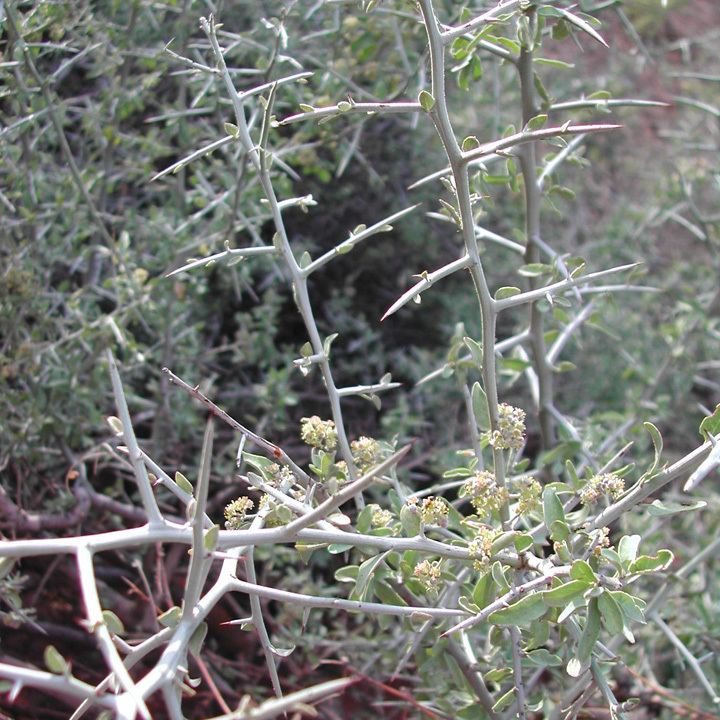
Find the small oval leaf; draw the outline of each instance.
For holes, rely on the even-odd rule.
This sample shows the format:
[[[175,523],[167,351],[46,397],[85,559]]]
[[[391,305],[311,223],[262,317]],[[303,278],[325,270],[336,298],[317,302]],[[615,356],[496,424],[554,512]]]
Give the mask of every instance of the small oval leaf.
[[[208,631],[208,626],[206,622],[202,622],[197,627],[193,633],[188,643],[188,650],[195,656],[199,655],[206,636]]]
[[[114,416],[109,416],[107,419],[108,424],[115,434],[117,436],[123,436],[123,428],[122,421],[118,417]]]
[[[547,486],[544,490],[542,496],[543,505],[544,521],[548,533],[552,532],[554,523],[558,522],[565,523],[565,515],[562,503],[558,497],[555,488]]]
[[[628,569],[629,573],[655,572],[667,569],[674,559],[674,554],[669,550],[663,549],[658,551],[657,556],[641,556],[631,563]]]
[[[597,582],[597,577],[588,563],[583,560],[576,560],[572,565],[570,573],[570,577],[575,580],[580,580],[593,584]]]
[[[500,625],[526,625],[544,615],[547,609],[542,597],[542,593],[535,593],[525,597],[508,607],[494,612],[488,617],[488,621],[493,624]]]
[[[547,605],[551,607],[563,607],[576,598],[581,596],[584,592],[594,585],[584,580],[572,580],[543,593],[544,600]]]
[[[479,429],[484,432],[490,429],[490,418],[487,398],[485,393],[479,382],[475,382],[472,388],[471,395],[473,411]]]
[[[65,659],[53,645],[49,645],[45,648],[43,658],[46,666],[53,674],[70,675],[70,667]]]
[[[496,300],[500,300],[512,297],[517,295],[521,293],[521,289],[513,286],[503,286],[497,290],[494,296]]]
[[[181,615],[181,608],[177,606],[174,606],[161,614],[157,619],[159,623],[164,627],[173,627],[177,625]]]
[[[210,528],[209,528],[205,534],[203,541],[204,547],[207,552],[213,552],[217,546],[219,535],[220,529],[218,525],[214,525]]]
[[[589,603],[586,621],[580,641],[577,650],[576,658],[584,665],[589,661],[593,649],[598,638],[601,624],[600,615],[597,598],[592,598]]]
[[[431,93],[425,90],[419,92],[418,101],[425,112],[430,112],[435,104],[435,100]]]
[[[623,615],[617,603],[614,599],[607,591],[598,597],[598,605],[602,618],[603,625],[611,635],[618,635],[622,633],[624,624]]]
[[[177,471],[174,478],[176,485],[185,492],[192,495],[194,490],[192,485],[188,479],[181,472]]]
[[[121,636],[126,632],[122,622],[116,614],[109,610],[104,610],[102,613],[103,620],[109,632],[115,635]]]

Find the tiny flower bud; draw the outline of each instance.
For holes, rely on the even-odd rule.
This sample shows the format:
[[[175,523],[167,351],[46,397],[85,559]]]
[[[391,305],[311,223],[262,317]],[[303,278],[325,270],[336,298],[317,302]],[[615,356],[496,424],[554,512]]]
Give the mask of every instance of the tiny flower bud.
[[[481,516],[488,515],[495,511],[499,511],[508,498],[507,490],[498,486],[496,482],[495,477],[491,472],[485,471],[480,471],[468,479],[461,488],[460,494],[463,496],[469,496],[477,514]]]
[[[604,496],[608,496],[615,500],[624,492],[625,486],[624,480],[613,473],[609,473],[592,476],[587,482],[585,486],[579,492],[581,502],[586,505],[594,503]]]
[[[468,551],[470,556],[474,561],[474,568],[480,572],[485,572],[489,569],[492,552],[492,543],[496,533],[490,526],[480,526],[477,531],[476,537],[472,540],[468,546]]]
[[[497,449],[518,449],[523,446],[525,430],[525,411],[519,408],[503,403],[498,406],[498,428],[490,435],[490,444]]]
[[[240,529],[243,522],[248,511],[254,507],[254,503],[250,498],[243,496],[233,501],[226,506],[224,510],[224,514],[226,521],[226,529],[231,530],[235,530]]]
[[[530,477],[524,477],[517,481],[519,488],[519,493],[517,511],[518,515],[523,515],[533,511],[539,508],[541,504],[540,498],[542,491],[542,487],[538,481]]]
[[[366,472],[372,468],[378,462],[380,449],[379,443],[375,439],[362,436],[351,443],[351,450],[353,458],[358,468],[362,472]]]
[[[371,517],[371,525],[374,527],[385,527],[389,525],[393,518],[393,514],[388,510],[377,508],[373,513]]]
[[[440,578],[441,572],[440,561],[435,561],[423,560],[414,568],[413,575],[425,586],[426,592],[437,593],[437,584]]]
[[[337,444],[337,433],[334,422],[331,420],[322,421],[317,415],[311,417],[302,418],[301,423],[301,437],[304,442],[309,445],[316,448],[328,451],[333,450]]]
[[[447,527],[448,508],[447,503],[441,498],[432,496],[424,499],[421,509],[421,520],[424,525],[436,525],[443,527]]]

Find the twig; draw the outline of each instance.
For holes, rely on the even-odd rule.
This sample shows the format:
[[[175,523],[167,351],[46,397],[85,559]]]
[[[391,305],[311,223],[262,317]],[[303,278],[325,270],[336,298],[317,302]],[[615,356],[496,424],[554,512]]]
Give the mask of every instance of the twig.
[[[92,554],[86,547],[78,547],[76,554],[79,578],[83,598],[86,609],[88,626],[97,638],[104,658],[122,686],[133,700],[136,709],[145,720],[150,720],[151,716],[142,696],[123,663],[117,652],[104,619],[98,595],[93,564]]]
[[[162,525],[164,521],[158,507],[148,476],[145,464],[135,436],[119,373],[112,353],[109,349],[106,356],[110,371],[114,395],[118,413],[122,426],[122,435],[128,449],[130,462],[133,468],[136,481],[144,509],[151,527]]]
[[[167,376],[170,382],[183,390],[206,406],[209,411],[227,424],[240,432],[269,454],[275,460],[289,467],[296,476],[306,483],[310,483],[310,478],[287,454],[283,449],[253,432],[235,420],[225,411],[220,408],[202,393],[198,386],[192,387],[173,373],[167,368],[163,368],[162,372]]]
[[[510,605],[512,601],[529,593],[529,592],[550,584],[555,576],[570,573],[570,568],[566,566],[562,566],[554,569],[551,574],[546,575],[536,578],[525,583],[512,588],[502,596],[483,608],[481,612],[466,620],[450,628],[442,634],[447,636],[459,631],[467,629],[485,621],[494,612]]]
[[[655,623],[688,664],[691,670],[715,705],[720,704],[720,697],[715,691],[701,667],[699,662],[672,630],[660,617],[658,613],[655,612],[648,617]]]
[[[102,237],[106,247],[113,247],[113,238],[104,223],[84,182],[68,142],[60,119],[55,109],[56,100],[51,96],[47,80],[43,79],[36,67],[27,44],[20,34],[13,2],[6,4],[5,11],[9,28],[15,36],[22,52],[25,65],[39,86],[59,142],[62,154],[67,164],[74,182],[81,194],[91,217]]]
[[[224,84],[232,102],[239,141],[247,154],[259,178],[270,209],[277,236],[277,247],[290,275],[295,292],[295,299],[306,328],[314,354],[323,354],[320,366],[337,432],[340,454],[347,464],[350,476],[354,480],[357,472],[347,436],[339,397],[328,359],[324,354],[323,344],[315,320],[308,293],[307,280],[294,256],[270,175],[266,157],[268,153],[267,147],[258,147],[253,141],[248,127],[242,98],[237,92],[226,66],[223,54],[217,39],[215,21],[211,16],[209,19],[201,18],[201,26],[209,40]],[[361,495],[356,498],[358,507],[365,506]],[[267,108],[272,108],[269,102]]]
[[[234,580],[234,589],[247,594],[289,603],[301,607],[319,608],[354,611],[375,615],[403,616],[421,618],[425,616],[438,620],[457,617],[459,615],[467,615],[467,610],[438,607],[395,605],[381,603],[350,600],[339,598],[330,598],[286,591],[275,588],[258,585],[254,582],[246,582],[239,580]],[[231,625],[246,621],[230,621],[223,624]]]
[[[298,707],[303,708],[309,704],[340,693],[357,682],[357,678],[345,678],[324,683],[306,688],[288,695],[281,699],[267,700],[255,708],[247,710],[239,710],[226,715],[216,717],[214,720],[268,720],[284,715]]]
[[[530,302],[529,313],[529,343],[532,350],[538,389],[538,405],[537,409],[543,451],[553,447],[555,443],[555,431],[554,420],[549,408],[554,403],[554,383],[551,363],[548,358],[544,337],[544,316],[536,300]],[[525,199],[525,228],[526,244],[524,258],[526,264],[539,263],[541,232],[540,220],[541,200],[541,182],[538,178],[536,143],[530,142],[522,148],[519,156]],[[534,54],[532,49],[522,46],[517,66],[521,95],[523,128],[527,126],[536,113],[535,87],[533,66]],[[540,280],[536,278],[529,278],[528,283],[530,290],[537,290],[540,286]],[[531,34],[535,32],[536,16],[533,12],[528,15]]]

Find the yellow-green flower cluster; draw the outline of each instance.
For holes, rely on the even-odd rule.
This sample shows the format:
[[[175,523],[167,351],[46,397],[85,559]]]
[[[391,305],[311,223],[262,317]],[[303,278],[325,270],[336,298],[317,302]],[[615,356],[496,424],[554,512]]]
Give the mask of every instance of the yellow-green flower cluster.
[[[323,420],[316,416],[302,418],[301,423],[301,438],[307,444],[313,447],[323,450],[330,451],[334,450],[337,444],[337,432],[335,424],[332,420]]]
[[[580,499],[583,504],[590,504],[595,502],[604,496],[609,496],[614,499],[618,498],[623,492],[625,488],[624,480],[613,473],[606,473],[593,476],[588,480],[586,484],[580,491]]]
[[[470,497],[474,508],[479,515],[486,515],[499,510],[508,499],[508,494],[506,489],[498,486],[493,473],[484,470],[476,473],[467,480],[462,487],[461,491],[461,495]]]
[[[372,527],[387,527],[393,518],[393,514],[391,511],[384,509],[378,508],[373,511],[371,518],[371,523]]]
[[[295,476],[289,468],[285,466],[281,466],[277,463],[273,463],[267,467],[267,483],[272,486],[289,487],[295,484],[296,480]]]
[[[430,496],[424,499],[421,508],[421,520],[424,525],[435,525],[446,528],[448,520],[448,508],[447,504],[442,498]]]
[[[266,527],[277,527],[285,525],[292,520],[293,515],[291,510],[286,506],[278,502],[268,494],[263,494],[260,499],[258,505],[259,512],[265,513],[265,517],[264,522]]]
[[[474,561],[474,568],[480,572],[484,572],[488,570],[492,553],[492,543],[495,537],[495,531],[490,526],[480,526],[477,530],[475,538],[469,543],[468,550],[470,556]]]
[[[541,504],[541,499],[542,487],[538,481],[531,477],[523,477],[517,481],[518,489],[518,499],[517,514],[522,515],[538,509]]]
[[[600,527],[594,534],[594,540],[595,546],[593,549],[593,553],[597,556],[601,555],[603,548],[608,548],[612,545],[609,538],[610,530],[608,527]]]
[[[351,442],[351,450],[354,461],[360,471],[364,473],[371,469],[378,462],[380,450],[379,444],[375,439],[361,435],[358,439]]]
[[[503,450],[508,449],[518,449],[523,446],[525,431],[525,419],[526,415],[524,410],[504,403],[498,405],[498,427],[491,435],[489,441],[494,448]]]
[[[226,506],[224,510],[224,516],[226,520],[225,527],[229,530],[235,530],[240,529],[248,511],[252,510],[254,506],[253,502],[249,497],[243,496],[233,501]]]
[[[413,573],[414,577],[424,584],[427,591],[436,591],[441,574],[441,567],[439,561],[423,560],[415,567]]]

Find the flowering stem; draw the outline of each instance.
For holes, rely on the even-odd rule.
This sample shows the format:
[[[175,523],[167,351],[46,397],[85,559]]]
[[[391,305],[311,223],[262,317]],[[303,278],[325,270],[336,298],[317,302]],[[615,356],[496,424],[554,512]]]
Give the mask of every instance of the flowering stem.
[[[555,442],[554,420],[549,409],[553,402],[553,382],[552,369],[547,357],[544,336],[544,319],[538,301],[530,302],[530,341],[539,388],[538,411],[543,451],[553,447]],[[531,142],[522,146],[519,152],[520,166],[524,181],[526,246],[524,260],[526,264],[536,263],[540,262],[540,250],[541,230],[540,221],[541,193],[537,172],[537,163],[536,142]],[[522,100],[522,120],[523,128],[537,114],[534,93],[533,62],[533,50],[528,47],[522,47],[517,66]],[[529,13],[530,23],[529,34],[532,38],[535,28],[535,13]],[[536,278],[529,278],[530,290],[536,290],[540,284],[540,280]]]
[[[232,102],[238,131],[238,138],[258,175],[262,187],[269,205],[276,232],[276,242],[281,256],[290,275],[295,294],[295,300],[305,325],[313,351],[321,358],[319,363],[337,432],[340,452],[347,465],[351,479],[355,479],[357,473],[344,424],[340,400],[331,370],[316,323],[309,297],[307,281],[292,251],[279,204],[275,192],[269,170],[269,164],[263,160],[268,152],[266,147],[259,147],[253,142],[248,127],[242,100],[227,69],[222,51],[217,40],[215,20],[201,18],[201,26],[209,40],[222,78]],[[357,495],[356,500],[358,507],[365,506],[361,495]]]
[[[420,0],[420,7],[428,39],[431,61],[431,86],[434,105],[430,113],[448,158],[456,191],[462,226],[462,233],[469,264],[469,269],[478,300],[482,326],[482,373],[484,389],[487,397],[491,433],[498,429],[498,395],[495,360],[496,326],[497,313],[480,257],[475,228],[470,190],[468,165],[460,148],[450,120],[447,106],[444,40],[433,7],[432,0]],[[502,449],[493,448],[494,469],[496,482],[501,489],[505,487],[505,458]],[[500,512],[504,527],[509,520],[509,509],[507,500],[502,506]]]

